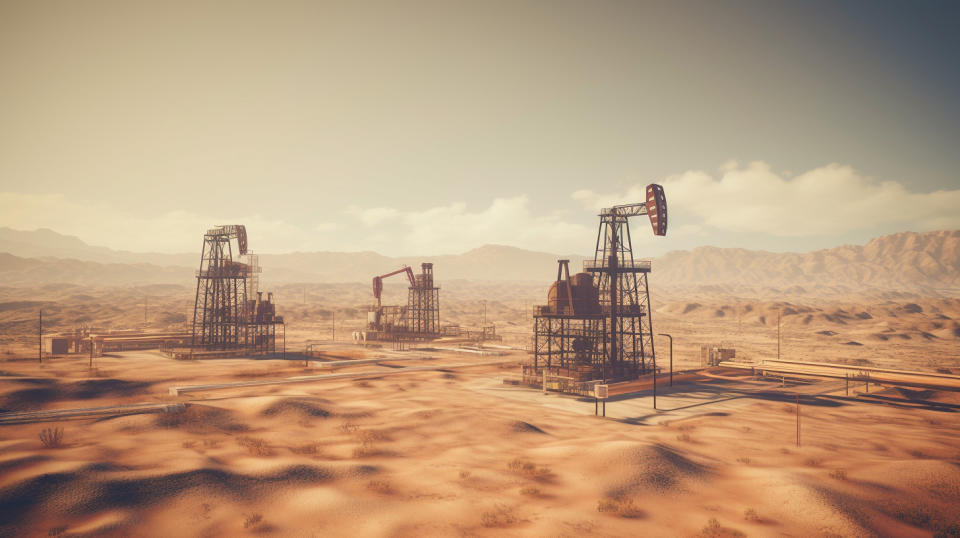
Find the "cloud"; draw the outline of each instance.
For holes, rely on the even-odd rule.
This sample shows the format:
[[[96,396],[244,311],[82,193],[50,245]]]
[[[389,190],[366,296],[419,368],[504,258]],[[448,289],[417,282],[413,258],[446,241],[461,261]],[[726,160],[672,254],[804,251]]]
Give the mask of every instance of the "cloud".
[[[944,190],[927,193],[910,192],[903,184],[893,181],[882,181],[860,174],[850,166],[833,164],[814,169],[791,178],[774,172],[765,162],[753,162],[743,166],[731,161],[720,167],[721,175],[716,178],[706,172],[692,171],[662,179],[670,211],[671,229],[697,233],[712,229],[726,232],[757,233],[781,237],[835,236],[858,231],[876,231],[881,234],[893,230],[925,231],[960,227],[960,190]],[[622,194],[603,194],[588,190],[575,191],[571,197],[592,209],[615,204],[643,200],[645,185],[635,185]]]
[[[32,194],[0,192],[0,225],[20,229],[50,228],[58,232],[77,236],[89,244],[130,251],[187,252],[199,250],[203,232],[214,225],[237,223],[247,225],[251,251],[260,253],[320,250],[373,250],[390,255],[425,255],[459,253],[486,244],[502,244],[525,248],[565,253],[570,252],[570,245],[580,245],[584,237],[591,238],[593,230],[581,225],[569,223],[558,213],[539,215],[532,213],[527,196],[493,199],[487,207],[472,212],[464,203],[453,203],[410,212],[388,207],[365,208],[353,206],[345,208],[340,219],[332,219],[303,227],[288,221],[256,215],[200,215],[178,210],[151,215],[120,211],[101,202],[80,201],[57,194]]]
[[[260,215],[223,215],[203,216],[179,210],[150,215],[118,210],[101,202],[82,201],[56,194],[31,194],[0,191],[0,225],[23,230],[49,228],[60,233],[77,236],[89,244],[130,251],[183,252],[199,251],[204,231],[218,224],[243,224],[247,226],[252,252],[298,250],[316,234],[309,234],[300,228],[283,220],[266,218]]]
[[[589,237],[593,231],[582,225],[566,222],[558,213],[534,215],[526,195],[507,198],[495,198],[488,207],[472,212],[461,202],[414,211],[401,211],[389,208],[348,208],[347,213],[354,216],[371,229],[369,239],[378,243],[375,248],[384,252],[419,254],[457,253],[485,244],[500,244],[547,251],[568,252],[572,238]],[[388,220],[391,234],[382,234],[380,228]]]

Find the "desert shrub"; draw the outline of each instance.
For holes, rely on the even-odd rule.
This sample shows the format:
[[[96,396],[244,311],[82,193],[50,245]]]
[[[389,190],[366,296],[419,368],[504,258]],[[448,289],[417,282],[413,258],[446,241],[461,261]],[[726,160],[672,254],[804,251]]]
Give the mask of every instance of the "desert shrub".
[[[460,470],[459,473],[459,478],[464,479],[468,478],[471,474],[472,473],[468,470]]]
[[[737,459],[737,462],[740,463],[747,465],[751,464],[752,460],[748,457],[741,457]]]
[[[522,495],[531,496],[540,496],[541,494],[540,489],[532,486],[528,486],[521,489],[520,492]]]
[[[385,481],[378,480],[374,480],[367,483],[366,488],[367,489],[376,493],[385,495],[394,492],[391,484]]]
[[[829,474],[829,476],[835,479],[840,480],[846,480],[847,476],[845,469],[833,469]]]
[[[538,466],[531,461],[521,458],[517,458],[508,463],[508,469],[515,473],[523,475],[529,478],[538,479],[546,478],[551,474],[551,470],[547,467]]]
[[[344,421],[339,427],[339,429],[342,433],[349,434],[353,433],[359,430],[359,425],[349,421]]]
[[[626,518],[635,518],[642,517],[643,513],[634,503],[632,499],[626,498],[615,498],[607,497],[598,501],[597,510],[602,513],[609,513]]]
[[[511,508],[505,505],[499,504],[492,510],[484,511],[481,515],[481,524],[485,527],[504,527],[516,523],[517,519]]]
[[[684,442],[691,442],[693,441],[691,436],[687,433],[681,433],[683,434],[676,436],[677,440]]]
[[[63,436],[64,432],[62,428],[57,427],[55,428],[46,428],[39,433],[39,438],[44,448],[53,449],[63,447]]]
[[[261,439],[248,437],[244,436],[237,439],[238,444],[246,448],[251,455],[258,456],[269,456],[274,453],[265,440]]]
[[[59,536],[65,533],[68,527],[64,525],[50,528],[47,535],[52,537],[55,536]]]
[[[818,458],[807,458],[804,462],[805,465],[813,467],[817,467],[821,465],[822,464],[822,460]]]
[[[744,512],[744,519],[755,522],[760,520],[759,516],[755,509],[751,508],[747,508]]]
[[[716,518],[711,518],[701,532],[700,536],[713,538],[726,537],[745,537],[744,533],[735,529],[723,527]]]
[[[244,528],[250,528],[254,527],[258,525],[262,522],[263,518],[262,514],[255,513],[245,517],[244,524]]]

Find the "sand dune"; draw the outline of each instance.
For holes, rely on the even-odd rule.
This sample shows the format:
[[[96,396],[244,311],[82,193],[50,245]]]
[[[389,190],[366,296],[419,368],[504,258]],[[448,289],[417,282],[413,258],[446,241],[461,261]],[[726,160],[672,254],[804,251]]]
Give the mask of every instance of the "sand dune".
[[[55,424],[65,429],[63,448],[43,449],[36,434],[52,424],[5,425],[0,433],[0,532],[13,535],[78,534],[240,534],[413,536],[462,534],[481,535],[717,536],[722,535],[923,535],[959,524],[953,507],[960,499],[956,438],[960,425],[948,410],[960,404],[956,394],[925,392],[921,401],[939,400],[948,407],[911,409],[862,401],[811,401],[804,409],[804,446],[793,446],[793,407],[774,400],[743,400],[733,411],[692,413],[682,419],[637,425],[593,418],[591,402],[570,402],[588,408],[583,415],[542,404],[560,399],[533,391],[521,399],[504,399],[494,392],[473,390],[501,371],[493,366],[453,372],[415,372],[406,376],[200,395],[184,412]],[[139,399],[168,399],[161,389],[169,382],[245,379],[242,360],[177,362],[148,351],[98,359],[107,385],[165,378],[163,386],[143,388]],[[4,364],[26,377],[56,371],[63,386],[73,387],[88,374],[84,361],[61,360],[43,366],[18,360]],[[304,370],[302,363],[258,361],[271,375],[293,375]],[[65,390],[43,406],[76,402],[76,393]],[[123,400],[123,396],[102,396],[86,404]],[[876,397],[903,398],[902,392],[879,392]],[[0,391],[18,385],[4,377]]]

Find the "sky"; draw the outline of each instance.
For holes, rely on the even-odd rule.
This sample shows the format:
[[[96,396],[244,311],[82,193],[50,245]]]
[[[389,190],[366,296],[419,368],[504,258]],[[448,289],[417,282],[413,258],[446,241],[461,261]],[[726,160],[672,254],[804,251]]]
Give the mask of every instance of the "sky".
[[[642,200],[645,184],[663,184],[671,216],[667,237],[654,237],[642,216],[632,222],[637,256],[707,245],[798,252],[858,243],[886,233],[960,228],[960,2],[691,1],[687,2],[485,1],[390,2],[28,1],[0,0],[0,225],[23,230],[47,228],[115,249],[162,252],[199,251],[204,230],[216,224],[246,223],[252,250],[264,253],[303,251],[375,251],[389,255],[431,255],[462,252],[488,243],[566,254],[592,253],[599,207]]]

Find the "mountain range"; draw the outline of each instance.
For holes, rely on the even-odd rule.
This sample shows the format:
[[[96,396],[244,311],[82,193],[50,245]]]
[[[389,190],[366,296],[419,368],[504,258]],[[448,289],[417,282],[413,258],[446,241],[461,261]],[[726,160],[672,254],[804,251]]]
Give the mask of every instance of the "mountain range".
[[[767,286],[808,288],[840,286],[846,289],[872,288],[890,290],[907,290],[954,294],[960,287],[960,230],[917,233],[905,232],[878,237],[863,245],[849,245],[803,253],[779,253],[732,248],[700,247],[687,251],[672,251],[654,260],[650,285],[745,287]],[[0,227],[0,284],[13,286],[61,283],[92,285],[175,284],[192,285],[200,254],[136,253],[89,245],[80,239],[49,230],[21,231]],[[420,262],[434,262],[437,280],[553,281],[558,257],[570,259],[573,272],[582,267],[584,256],[551,254],[498,245],[484,245],[461,254],[420,257],[390,257],[371,252],[302,252],[260,255],[263,283],[319,282],[368,282],[371,277],[409,264],[417,270]]]

